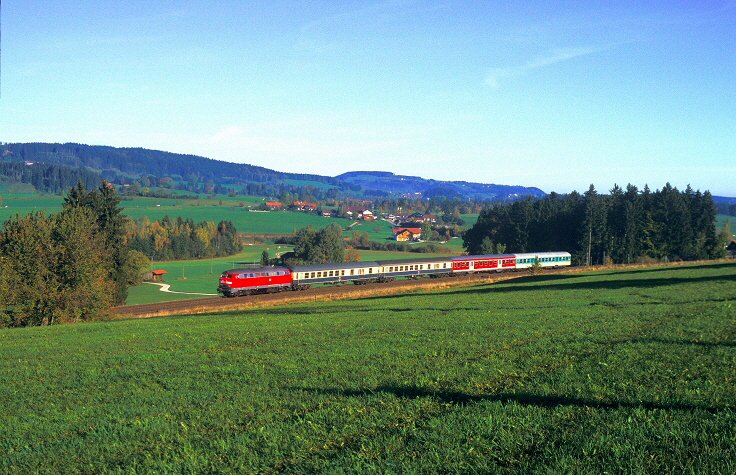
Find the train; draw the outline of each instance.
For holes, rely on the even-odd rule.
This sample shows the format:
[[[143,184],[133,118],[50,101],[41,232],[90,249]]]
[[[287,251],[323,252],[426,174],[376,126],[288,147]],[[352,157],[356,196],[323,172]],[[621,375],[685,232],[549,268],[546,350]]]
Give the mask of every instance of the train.
[[[220,276],[217,291],[225,297],[245,296],[260,293],[305,290],[316,284],[325,284],[338,285],[348,283],[359,285],[393,281],[398,278],[415,279],[422,277],[436,278],[457,276],[472,273],[483,273],[526,270],[537,263],[543,268],[557,268],[571,265],[571,255],[567,252],[540,252],[534,253],[474,255],[443,257],[432,257],[412,259],[367,261],[324,264],[237,268],[224,271]]]

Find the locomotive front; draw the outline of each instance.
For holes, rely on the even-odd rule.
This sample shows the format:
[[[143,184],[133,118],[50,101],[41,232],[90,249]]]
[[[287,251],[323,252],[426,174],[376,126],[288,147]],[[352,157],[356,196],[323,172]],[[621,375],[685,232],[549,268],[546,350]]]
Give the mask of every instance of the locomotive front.
[[[227,297],[232,297],[265,292],[274,292],[291,289],[291,273],[288,268],[282,267],[257,267],[255,268],[241,268],[224,271],[220,277],[217,291]]]

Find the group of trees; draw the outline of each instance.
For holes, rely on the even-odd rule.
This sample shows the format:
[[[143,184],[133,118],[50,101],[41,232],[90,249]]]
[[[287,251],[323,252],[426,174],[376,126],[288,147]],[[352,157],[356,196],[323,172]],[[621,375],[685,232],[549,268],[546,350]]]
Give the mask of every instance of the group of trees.
[[[517,201],[510,204],[492,206],[482,211],[476,224],[464,234],[464,246],[471,255],[492,252],[525,252],[565,250],[572,253],[575,264],[623,263],[634,262],[641,258],[679,260],[719,258],[724,255],[723,236],[718,235],[715,228],[716,209],[710,193],[695,192],[688,186],[684,192],[679,191],[668,183],[663,189],[652,192],[647,186],[641,191],[631,184],[624,190],[616,185],[607,196],[598,194],[593,185],[582,195],[576,192],[563,196],[553,193],[542,199]]]
[[[61,211],[55,214],[34,213],[23,216],[17,215],[3,223],[0,233],[0,328],[85,321],[104,315],[111,306],[124,304],[128,287],[139,282],[143,273],[150,265],[149,255],[158,259],[217,256],[233,254],[242,249],[236,230],[230,221],[222,221],[217,225],[207,222],[196,224],[189,220],[167,218],[151,223],[145,220],[137,224],[121,214],[121,199],[110,182],[102,181],[98,188],[89,192],[81,180],[67,193]]]
[[[340,262],[344,261],[345,253],[345,249],[342,237],[342,229],[337,223],[333,223],[328,226],[319,230],[315,230],[310,226],[300,229],[295,233],[294,242],[294,257],[300,264],[316,264]]]
[[[60,213],[47,215],[43,212],[15,216],[4,223],[0,235],[0,326],[44,325],[85,320],[103,313],[111,306],[124,303],[128,286],[136,280],[142,267],[147,265],[145,257],[135,253],[129,253],[124,241],[125,219],[120,213],[120,199],[110,184],[103,181],[98,189],[88,192],[81,181],[67,195]]]
[[[100,180],[100,175],[88,170],[40,163],[10,162],[0,162],[0,176],[3,180],[31,184],[38,192],[56,194],[69,189],[81,181],[87,188],[93,188]]]
[[[238,236],[237,231],[232,222],[224,220],[215,225],[215,222],[200,222],[195,224],[191,218],[186,220],[181,217],[172,220],[167,216],[160,220],[152,222],[145,218],[131,221],[127,228],[126,240],[130,249],[138,251],[155,260],[166,260],[216,257],[234,254],[242,250],[242,244]]]
[[[736,204],[730,203],[723,202],[719,203],[716,203],[716,208],[718,213],[730,216],[736,216]]]

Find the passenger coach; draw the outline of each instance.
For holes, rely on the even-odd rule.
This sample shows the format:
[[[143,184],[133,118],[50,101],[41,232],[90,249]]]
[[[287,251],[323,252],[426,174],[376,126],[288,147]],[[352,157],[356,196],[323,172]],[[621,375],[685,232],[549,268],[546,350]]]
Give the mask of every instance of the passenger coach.
[[[571,266],[571,255],[567,252],[543,252],[539,253],[527,253],[515,254],[516,258],[516,268],[520,270],[529,269],[539,258],[539,263],[543,268],[567,266]]]
[[[375,282],[379,280],[380,276],[380,265],[376,262],[366,262],[339,263],[325,264],[303,265],[291,266],[292,276],[292,285],[295,290],[302,290],[307,289],[314,284],[325,284],[329,283],[336,284],[347,282],[352,282],[357,284]]]
[[[451,258],[426,258],[424,259],[381,260],[376,262],[381,266],[381,273],[384,277],[384,281],[391,281],[398,277],[415,278],[426,276],[433,277],[438,277],[449,276],[452,271],[452,262]]]
[[[460,256],[452,258],[452,269],[453,273],[459,273],[492,272],[498,272],[515,269],[516,257],[512,254],[495,254],[491,255],[480,255]]]

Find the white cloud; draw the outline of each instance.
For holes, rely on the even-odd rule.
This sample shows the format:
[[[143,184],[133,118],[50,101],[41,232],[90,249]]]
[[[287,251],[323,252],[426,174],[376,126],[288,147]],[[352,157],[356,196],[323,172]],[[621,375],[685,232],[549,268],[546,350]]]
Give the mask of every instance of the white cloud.
[[[492,88],[498,88],[500,84],[499,81],[504,79],[517,77],[525,75],[534,70],[549,66],[576,58],[590,55],[610,48],[610,46],[600,46],[596,47],[587,47],[561,48],[550,50],[544,55],[536,58],[524,64],[520,65],[503,68],[494,68],[489,71],[485,81],[488,86]]]

